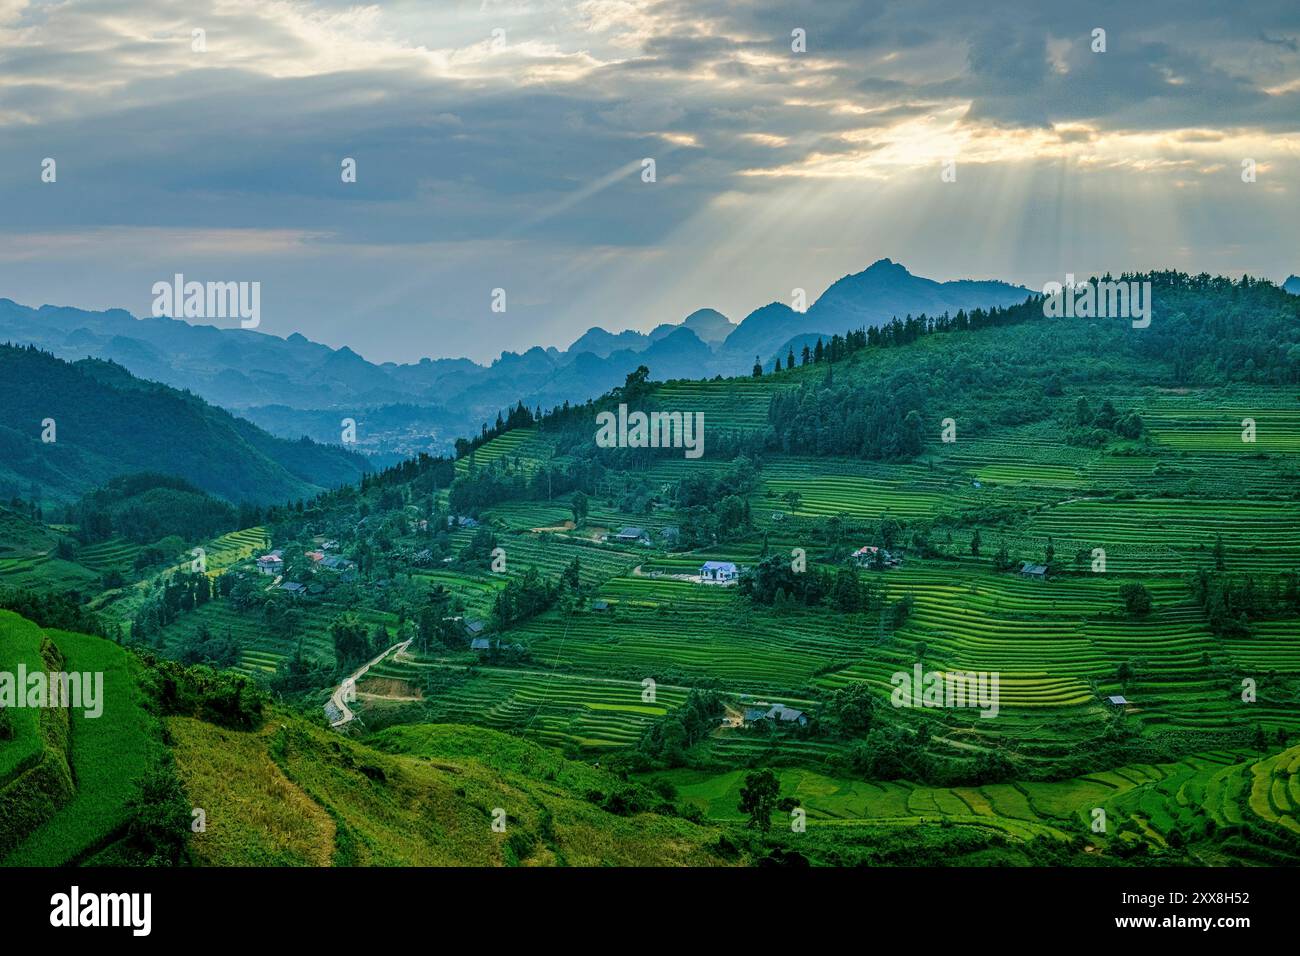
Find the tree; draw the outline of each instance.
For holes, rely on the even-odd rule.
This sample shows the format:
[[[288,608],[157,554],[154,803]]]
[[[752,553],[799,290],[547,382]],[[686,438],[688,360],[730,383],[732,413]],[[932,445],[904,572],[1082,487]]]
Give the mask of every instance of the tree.
[[[795,366],[795,358],[792,346],[788,350],[786,365],[787,369],[793,369]]]
[[[365,625],[351,613],[345,613],[335,618],[330,627],[335,649],[336,660],[344,667],[350,663],[359,663],[365,660],[369,650],[369,645]]]
[[[1050,568],[1053,562],[1055,556],[1055,552],[1053,540],[1050,535],[1047,540],[1047,543],[1045,551],[1045,559],[1044,564]]]
[[[924,446],[924,426],[922,417],[917,410],[913,409],[908,411],[904,419],[903,424],[900,452],[903,457],[914,458],[922,453]]]
[[[1148,614],[1152,608],[1152,597],[1148,590],[1140,583],[1127,583],[1120,587],[1119,594],[1127,612],[1130,616],[1139,617]]]
[[[762,368],[760,358],[756,354],[755,363],[753,367],[752,374],[753,377],[757,378],[762,376]]]
[[[767,834],[771,827],[771,816],[776,807],[780,788],[778,779],[771,770],[749,772],[740,791],[739,810],[750,816],[749,826]]]
[[[565,569],[561,576],[561,584],[575,592],[581,590],[581,568],[579,559],[576,555]]]
[[[981,538],[979,529],[976,528],[972,536],[970,543],[970,551],[973,556],[978,557],[980,554]]]
[[[176,866],[186,858],[186,846],[192,820],[190,804],[169,752],[157,759],[139,782],[137,795],[127,803],[129,821],[126,831],[126,842],[138,861],[151,866]]]
[[[833,604],[836,610],[845,613],[857,611],[861,608],[862,602],[861,590],[858,572],[855,567],[846,566],[839,569],[836,573],[834,588],[832,594]]]
[[[994,557],[993,562],[993,566],[996,571],[1004,571],[1012,568],[1012,562],[1005,543],[1003,543]]]
[[[578,490],[574,494],[571,500],[571,509],[574,516],[575,525],[581,525],[589,513],[589,499],[585,492]]]
[[[1216,536],[1216,542],[1213,551],[1213,555],[1215,563],[1215,569],[1222,572],[1225,568],[1225,558],[1222,538],[1221,534]]]
[[[827,710],[843,735],[848,736],[855,736],[863,734],[871,728],[876,716],[877,705],[866,682],[855,681],[833,692]]]
[[[1076,404],[1076,420],[1078,425],[1083,426],[1091,424],[1093,420],[1092,412],[1086,398],[1081,395]]]
[[[627,374],[624,385],[618,390],[620,398],[629,402],[643,395],[650,388],[648,383],[650,371],[647,366],[641,365],[635,370]]]
[[[1117,433],[1124,437],[1135,439],[1141,437],[1144,430],[1144,423],[1136,411],[1130,410],[1118,423],[1115,429]]]
[[[1111,401],[1108,399],[1103,401],[1094,418],[1094,424],[1099,427],[1109,431],[1114,429],[1119,418],[1118,412]]]

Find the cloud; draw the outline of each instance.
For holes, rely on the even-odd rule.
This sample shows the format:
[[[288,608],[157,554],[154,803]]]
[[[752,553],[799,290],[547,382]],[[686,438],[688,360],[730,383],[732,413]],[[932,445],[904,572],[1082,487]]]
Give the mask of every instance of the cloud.
[[[1108,202],[1127,176],[1143,179],[1131,200],[1167,216],[1172,196],[1199,189],[1207,210],[1178,242],[1212,259],[1221,248],[1210,221],[1245,214],[1239,199],[1221,191],[1244,155],[1261,161],[1260,190],[1287,190],[1300,153],[1300,12],[1280,0],[1229,9],[1209,0],[1099,2],[1084,9],[1032,1],[882,0],[653,0],[361,4],[296,0],[90,0],[64,5],[0,0],[0,248],[16,250],[28,236],[43,256],[78,262],[77,293],[86,304],[119,305],[121,255],[94,245],[112,235],[161,268],[180,256],[196,271],[221,252],[252,270],[283,259],[283,282],[318,283],[279,300],[286,325],[320,323],[323,308],[373,322],[375,302],[423,315],[458,336],[456,308],[477,309],[484,283],[530,284],[531,324],[505,324],[494,346],[527,347],[551,329],[585,328],[595,321],[643,327],[677,317],[652,311],[712,299],[710,285],[733,284],[736,303],[767,294],[763,272],[852,268],[898,249],[861,247],[869,209],[931,211],[950,201],[936,191],[939,162],[957,160],[967,213],[1007,231],[986,240],[1020,248],[1028,205],[1051,193],[1017,185],[1041,173],[1081,204]],[[654,307],[635,297],[597,317],[604,274],[626,263],[629,290],[670,261],[688,266],[656,281],[683,283],[680,297]],[[373,340],[391,356],[436,345],[393,322]],[[742,242],[748,252],[739,269],[712,277],[703,263]],[[345,266],[364,259],[366,279],[403,292],[378,295]],[[635,173],[645,156],[657,160],[658,182],[648,185]],[[57,158],[58,183],[40,182],[39,162]],[[356,159],[358,182],[341,182],[340,162]],[[1091,30],[1107,30],[1107,52],[1090,51]],[[29,289],[41,270],[0,278]],[[807,53],[790,50],[794,28],[807,31]],[[1057,197],[1047,203],[1063,231],[1068,210]],[[180,235],[211,236],[216,244],[176,243]],[[205,30],[206,51],[193,50],[193,30]],[[32,294],[57,302],[59,286]]]

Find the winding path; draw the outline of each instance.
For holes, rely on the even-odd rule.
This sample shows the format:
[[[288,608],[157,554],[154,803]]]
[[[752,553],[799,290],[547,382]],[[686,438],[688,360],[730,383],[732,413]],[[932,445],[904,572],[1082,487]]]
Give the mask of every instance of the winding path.
[[[350,684],[355,695],[355,683],[372,667],[394,652],[400,653],[408,647],[412,640],[408,640],[393,645],[365,664],[342,682],[334,691],[325,709],[329,714],[332,710],[341,716],[331,719],[331,727],[335,728],[342,727],[357,717],[344,701]]]

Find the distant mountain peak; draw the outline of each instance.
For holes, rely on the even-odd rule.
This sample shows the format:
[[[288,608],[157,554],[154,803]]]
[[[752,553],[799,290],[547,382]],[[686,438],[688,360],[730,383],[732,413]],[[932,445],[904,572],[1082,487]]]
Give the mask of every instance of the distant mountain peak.
[[[785,351],[796,338],[841,335],[853,330],[877,326],[909,315],[953,313],[961,309],[1010,305],[1022,301],[1030,291],[1001,282],[961,280],[943,283],[913,274],[901,264],[887,257],[878,259],[861,272],[845,275],[830,285],[804,313],[795,313],[781,303],[770,303],[747,316],[726,341],[723,348],[730,354],[752,354],[757,351],[766,356]]]
[[[707,343],[715,343],[723,341],[737,327],[723,313],[711,308],[702,308],[693,312],[682,321],[681,327],[689,330],[701,340]]]

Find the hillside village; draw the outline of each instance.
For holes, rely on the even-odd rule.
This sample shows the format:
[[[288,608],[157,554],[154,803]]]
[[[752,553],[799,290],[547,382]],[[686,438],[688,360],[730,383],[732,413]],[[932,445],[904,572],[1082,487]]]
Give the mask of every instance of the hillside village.
[[[1109,344],[1110,362],[1126,361],[1124,390],[1072,380],[1054,355],[1093,348],[1087,329],[1040,328],[1031,309],[1011,310],[956,329],[928,320],[899,325],[897,344],[840,339],[807,362],[746,379],[654,383],[637,374],[603,401],[702,410],[716,432],[698,463],[650,449],[598,449],[592,441],[593,404],[538,415],[522,406],[453,459],[424,455],[303,499],[239,508],[164,476],[141,476],[55,512],[17,497],[3,513],[0,577],[13,607],[93,616],[109,639],[151,659],[223,675],[341,743],[363,747],[409,728],[450,725],[520,739],[635,786],[676,794],[664,802],[710,826],[731,826],[744,776],[771,767],[785,798],[804,800],[812,827],[846,818],[873,832],[907,818],[949,822],[982,846],[994,832],[1024,853],[1038,837],[1057,853],[1246,859],[1288,851],[1289,790],[1263,798],[1251,789],[1256,767],[1287,785],[1299,694],[1300,510],[1293,490],[1300,431],[1288,385],[1254,379],[1175,389],[1141,344]],[[938,422],[950,406],[973,424],[956,443],[922,435],[914,453],[908,416],[879,397]],[[945,696],[986,674],[1000,675],[996,717],[946,703]],[[1140,804],[1143,819],[1107,836],[1087,832],[1087,814],[1101,800],[1127,822]],[[65,605],[20,597],[32,581],[59,582],[78,597]],[[906,707],[893,702],[899,674],[940,689]],[[951,368],[982,369],[986,388],[942,390]],[[1245,413],[1265,424],[1245,458],[1237,435]],[[1027,373],[1043,390],[1028,421],[1020,392]],[[1188,802],[1196,787],[1222,794],[1221,804]],[[1248,704],[1237,690],[1248,677],[1259,689]],[[1248,290],[1270,316],[1269,289]]]

